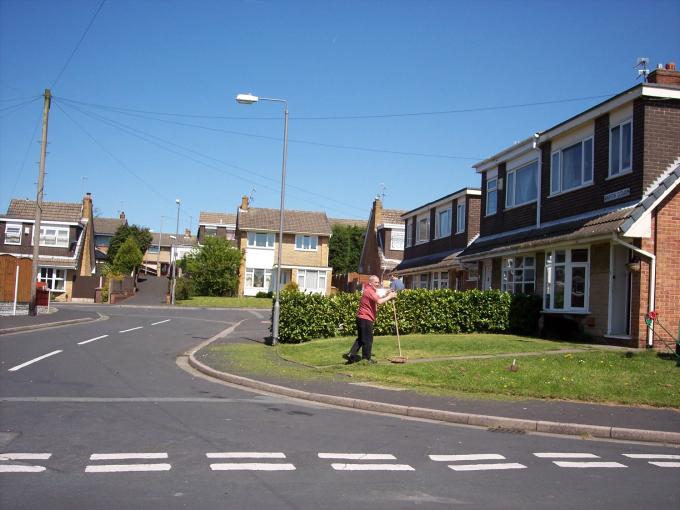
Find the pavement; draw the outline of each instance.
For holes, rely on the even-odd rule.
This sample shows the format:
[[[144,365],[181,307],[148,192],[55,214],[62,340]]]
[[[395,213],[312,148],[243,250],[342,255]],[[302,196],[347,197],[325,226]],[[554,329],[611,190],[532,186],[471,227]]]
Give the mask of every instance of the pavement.
[[[585,438],[598,438],[655,443],[680,446],[680,409],[676,409],[596,404],[555,400],[528,399],[502,400],[455,397],[441,397],[422,394],[408,388],[389,388],[355,381],[343,374],[339,374],[332,380],[299,380],[267,374],[250,374],[236,364],[229,364],[227,360],[216,358],[208,347],[212,344],[253,342],[264,343],[267,330],[260,320],[251,320],[235,325],[205,341],[186,353],[189,363],[196,369],[212,377],[258,391],[360,410],[487,428],[498,432],[519,433],[533,432],[570,435]],[[55,313],[34,316],[0,316],[0,335],[104,319],[108,305],[101,305],[101,313],[56,306]]]

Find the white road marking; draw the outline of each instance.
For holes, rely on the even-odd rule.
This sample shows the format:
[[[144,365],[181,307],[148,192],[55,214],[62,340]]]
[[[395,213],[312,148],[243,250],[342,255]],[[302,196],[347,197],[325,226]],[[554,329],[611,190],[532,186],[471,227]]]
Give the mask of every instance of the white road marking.
[[[584,458],[600,458],[599,456],[589,453],[579,453],[557,452],[549,452],[545,453],[534,453],[533,455],[540,458]]]
[[[90,456],[90,460],[121,460],[144,459],[168,459],[168,453],[99,453],[95,453]]]
[[[451,469],[455,471],[473,471],[496,470],[521,469],[526,469],[527,466],[517,463],[495,463],[491,464],[474,464],[452,465],[447,466]]]
[[[358,460],[396,460],[396,456],[389,454],[375,454],[357,453],[353,454],[347,453],[318,453],[318,457],[324,459],[335,459]]]
[[[0,461],[23,460],[46,460],[50,458],[52,454],[50,453],[0,453]]]
[[[140,327],[136,327],[125,330],[119,331],[119,333],[124,333],[136,330],[141,329],[144,327],[142,326],[138,326]]]
[[[649,464],[654,465],[659,467],[663,467],[680,468],[680,462],[649,462]]]
[[[571,468],[626,468],[627,466],[617,462],[578,462],[556,461],[552,461],[560,467]]]
[[[434,461],[450,462],[455,461],[462,461],[485,460],[503,460],[506,458],[504,456],[497,454],[465,454],[461,455],[429,455],[430,459]]]
[[[42,472],[46,470],[46,468],[42,466],[34,466],[12,465],[0,465],[0,473],[29,473]]]
[[[160,463],[158,464],[133,464],[125,465],[127,464],[105,465],[87,465],[84,472],[91,473],[100,473],[123,472],[135,472],[158,471],[167,471],[171,469],[171,464]]]
[[[234,458],[267,458],[271,459],[276,458],[286,458],[285,454],[280,452],[211,452],[206,454],[207,458],[221,458],[225,459]]]
[[[641,459],[680,459],[680,455],[664,454],[622,454],[622,455],[630,458]]]
[[[83,345],[101,339],[108,337],[110,335],[103,335],[85,341],[79,342],[78,341],[78,345]]]
[[[216,463],[210,465],[211,470],[217,471],[230,470],[232,471],[236,470],[257,471],[291,471],[296,469],[293,464],[281,463]]]
[[[331,465],[334,470],[343,471],[415,471],[415,469],[409,465],[399,464],[358,464],[336,463],[332,463]]]
[[[33,460],[48,460],[52,455],[51,453],[2,453],[0,456],[0,461]],[[0,464],[0,473],[32,473],[43,472],[47,469],[43,466],[35,465],[4,464]]]
[[[46,358],[57,354],[63,352],[62,350],[57,350],[26,362],[9,369],[8,371],[16,371],[27,366]]]
[[[165,323],[169,322],[172,319],[169,319],[165,320],[157,322],[151,324],[152,326]]]

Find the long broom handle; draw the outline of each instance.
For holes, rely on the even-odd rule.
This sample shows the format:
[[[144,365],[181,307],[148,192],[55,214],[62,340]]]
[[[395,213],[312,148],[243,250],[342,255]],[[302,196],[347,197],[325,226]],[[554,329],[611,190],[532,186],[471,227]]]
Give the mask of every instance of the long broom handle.
[[[396,311],[396,307],[394,303],[394,301],[392,301],[392,303],[394,318],[396,331],[398,343],[399,355],[401,358],[402,354],[400,343],[400,338],[398,326],[398,321]]]

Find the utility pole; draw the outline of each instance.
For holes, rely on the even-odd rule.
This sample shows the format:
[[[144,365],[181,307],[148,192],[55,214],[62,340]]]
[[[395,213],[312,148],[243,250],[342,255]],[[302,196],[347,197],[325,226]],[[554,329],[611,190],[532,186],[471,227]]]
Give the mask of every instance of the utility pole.
[[[42,131],[41,154],[37,187],[35,218],[33,234],[33,246],[32,269],[30,287],[29,315],[33,316],[37,316],[37,305],[36,300],[37,294],[36,289],[36,285],[38,273],[38,263],[40,239],[41,222],[43,198],[44,186],[45,164],[47,143],[48,123],[51,100],[51,93],[50,89],[45,89],[44,96],[43,124]]]

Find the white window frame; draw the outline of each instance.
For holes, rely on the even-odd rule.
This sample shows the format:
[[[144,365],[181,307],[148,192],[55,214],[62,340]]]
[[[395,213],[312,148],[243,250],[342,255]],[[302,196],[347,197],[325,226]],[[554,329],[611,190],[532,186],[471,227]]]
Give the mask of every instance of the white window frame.
[[[572,248],[560,248],[546,251],[545,256],[544,283],[544,294],[543,305],[545,311],[554,312],[588,313],[589,309],[589,296],[591,251],[589,246],[581,246]],[[582,307],[576,307],[572,306],[573,283],[573,275],[574,269],[580,269],[585,268],[584,275],[584,302]],[[556,308],[555,304],[556,292],[555,294],[556,272],[558,268],[564,268],[564,299],[562,308]],[[587,260],[574,262],[572,260],[573,251],[580,251],[584,249],[587,253]],[[565,257],[563,262],[557,262],[556,256],[557,252],[564,252]]]
[[[444,238],[451,234],[451,224],[452,220],[451,213],[451,206],[446,206],[448,207],[443,207],[436,210],[435,219],[435,229],[436,239]],[[442,222],[441,216],[445,214],[447,218]]]
[[[456,218],[457,222],[456,229],[456,234],[465,233],[466,213],[466,204],[464,199],[457,203],[456,208]]]
[[[321,269],[317,270],[309,269],[298,269],[296,281],[300,291],[305,292],[325,294],[326,293],[327,279],[327,272]],[[310,281],[314,282],[315,286],[309,286]]]
[[[479,279],[479,269],[477,264],[476,263],[473,265],[469,265],[466,269],[468,270],[466,271],[467,275],[466,280],[469,281],[478,281]]]
[[[430,277],[429,273],[422,273],[417,275],[416,274],[417,278],[416,288],[420,288],[429,289],[430,283]]]
[[[295,239],[295,251],[309,251],[316,252],[318,249],[318,236],[312,235],[296,234]]]
[[[406,219],[404,223],[405,223],[405,247],[409,247],[412,246],[412,224],[411,226],[412,220]]]
[[[22,224],[6,223],[5,226],[5,238],[4,243],[7,245],[21,245],[23,226],[22,228]],[[9,239],[8,233],[10,229],[16,230],[16,234],[14,236],[17,242],[10,242]]]
[[[416,244],[421,244],[429,242],[430,238],[430,217],[429,212],[425,215],[417,216],[416,231]],[[425,239],[421,239],[423,232],[420,231],[424,228],[425,232]],[[421,227],[424,219],[424,227]]]
[[[609,170],[608,177],[612,178],[632,172],[633,156],[633,127],[632,120],[630,118],[610,128],[609,135]],[[625,125],[630,125],[630,145],[626,149],[628,152],[628,166],[624,167],[623,164],[624,149],[623,144],[623,129]],[[612,154],[614,139],[613,131],[618,128],[619,129],[618,134],[618,167],[614,169]]]
[[[247,234],[247,243],[248,247],[252,248],[267,249],[274,249],[275,238],[275,234],[268,232],[261,232],[249,231]],[[258,246],[257,243],[258,236],[266,236],[264,246]]]
[[[157,254],[160,252],[160,248],[158,244],[152,244],[148,246],[147,253],[152,254]]]
[[[448,271],[444,271],[440,272],[436,271],[431,274],[431,290],[445,289],[449,289],[449,276]]]
[[[205,228],[205,237],[216,237],[218,232],[218,231],[217,227],[207,226]]]
[[[536,294],[536,258],[535,254],[523,254],[509,257],[503,257],[502,261],[501,286],[502,291],[515,294],[515,285],[522,285],[521,293],[527,293]],[[527,285],[533,285],[533,291],[527,292]],[[533,278],[528,278],[528,273],[533,271]],[[516,278],[521,271],[521,280]]]
[[[264,268],[254,268],[246,268],[245,283],[245,287],[253,289],[258,289],[265,292],[269,291],[271,285],[271,281],[272,269]],[[255,286],[255,276],[256,272],[262,272],[262,286]]]
[[[537,186],[538,160],[536,159],[511,170],[506,171],[505,186],[506,191],[505,198],[505,205],[506,209],[518,207],[536,202],[538,193]],[[528,200],[523,202],[517,202],[517,188],[516,183],[517,181],[516,174],[532,166],[535,167],[533,178],[534,185],[536,188],[536,195]]]
[[[404,231],[392,229],[390,233],[390,249],[397,251],[404,251],[404,238],[405,234]]]
[[[498,200],[498,178],[495,172],[492,177],[488,177],[486,183],[486,208],[485,215],[488,216],[495,215],[497,212]]]
[[[47,289],[51,291],[61,292],[65,292],[66,269],[62,269],[50,267],[40,267],[37,280],[40,282],[45,282],[47,285]]]
[[[551,153],[550,186],[550,196],[552,196],[582,188],[593,184],[594,180],[594,136],[589,136],[579,141],[569,145]],[[564,151],[573,148],[580,144],[581,146],[581,154],[580,183],[575,186],[567,188],[563,188],[563,168],[564,170],[563,155]],[[590,176],[587,180],[585,173],[587,156],[590,160]],[[590,142],[590,154],[587,155],[586,146],[586,142]]]
[[[51,247],[68,248],[69,246],[70,228],[52,225],[48,224],[40,227],[40,246]],[[54,234],[49,236],[47,234],[48,231],[54,231]],[[55,241],[52,243],[47,241],[53,240]]]

